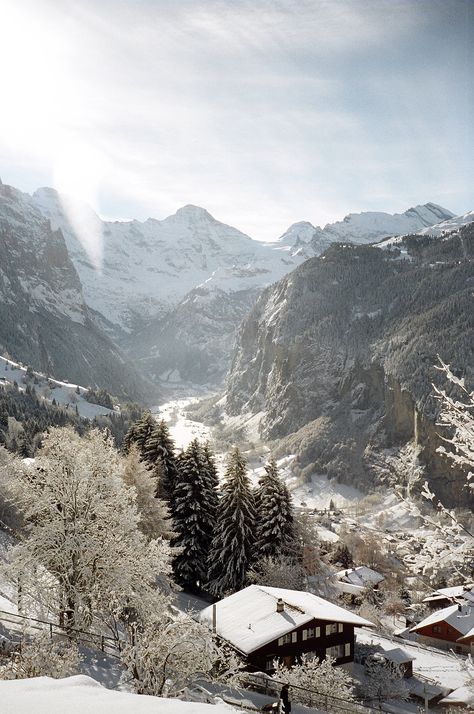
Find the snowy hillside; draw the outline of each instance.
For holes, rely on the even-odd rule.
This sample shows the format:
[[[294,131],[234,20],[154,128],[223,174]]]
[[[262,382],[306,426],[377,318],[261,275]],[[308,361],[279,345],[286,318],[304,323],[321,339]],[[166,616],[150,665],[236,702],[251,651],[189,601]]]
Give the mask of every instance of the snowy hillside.
[[[456,230],[462,226],[474,222],[474,211],[470,211],[460,216],[455,216],[439,223],[425,228],[418,232],[422,235],[427,235],[440,236],[444,233]]]
[[[154,714],[227,714],[233,709],[222,703],[215,706],[200,703],[186,702],[175,699],[166,699],[109,690],[101,686],[98,682],[84,675],[79,675],[63,679],[52,679],[48,677],[9,681],[0,681],[0,695],[2,703],[2,714],[40,714],[82,714],[86,712],[92,714]]]
[[[17,384],[20,390],[25,389],[27,384],[34,386],[37,396],[49,402],[55,401],[57,405],[65,407],[73,412],[77,412],[79,416],[92,420],[99,415],[108,415],[116,412],[106,407],[88,402],[85,397],[88,390],[84,387],[79,385],[54,379],[34,371],[30,379],[24,366],[0,356],[0,386]]]

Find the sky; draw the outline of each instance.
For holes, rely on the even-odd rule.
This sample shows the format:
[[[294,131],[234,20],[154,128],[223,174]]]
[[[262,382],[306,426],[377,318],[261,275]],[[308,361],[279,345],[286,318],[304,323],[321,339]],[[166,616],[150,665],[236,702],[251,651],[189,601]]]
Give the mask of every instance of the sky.
[[[90,203],[104,218],[163,218],[189,203],[204,207],[216,218],[262,240],[276,239],[295,221],[307,220],[322,226],[352,212],[371,210],[398,212],[431,200],[459,214],[474,209],[474,0],[0,0],[0,178],[29,193],[46,184]]]

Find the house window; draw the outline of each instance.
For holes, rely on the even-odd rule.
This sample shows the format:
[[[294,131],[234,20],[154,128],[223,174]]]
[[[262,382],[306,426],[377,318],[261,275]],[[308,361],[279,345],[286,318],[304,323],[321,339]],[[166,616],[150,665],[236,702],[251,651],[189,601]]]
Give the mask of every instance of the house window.
[[[283,636],[278,639],[278,645],[284,645],[290,643],[292,640],[292,634],[296,635],[296,633],[290,633]]]
[[[309,639],[320,637],[321,629],[320,627],[314,627],[312,628],[308,628],[303,630],[302,633],[302,637],[303,641],[305,641]]]
[[[268,656],[265,663],[265,671],[273,671],[274,667],[274,659],[276,659],[276,657],[272,655],[270,656]]]
[[[438,625],[433,625],[432,627],[432,631],[435,633],[441,633],[441,627]]]
[[[343,632],[344,627],[342,623],[338,623],[338,632],[341,633]]]
[[[291,641],[292,643],[296,643],[297,641],[297,632],[292,632],[291,635]]]
[[[326,655],[336,659],[344,656],[344,645],[340,644],[341,645],[335,645],[331,647],[326,648]]]
[[[344,648],[344,656],[346,657],[350,657],[351,655],[351,643],[345,643]]]
[[[338,624],[336,623],[333,623],[326,625],[326,635],[329,635],[337,632],[338,630]]]

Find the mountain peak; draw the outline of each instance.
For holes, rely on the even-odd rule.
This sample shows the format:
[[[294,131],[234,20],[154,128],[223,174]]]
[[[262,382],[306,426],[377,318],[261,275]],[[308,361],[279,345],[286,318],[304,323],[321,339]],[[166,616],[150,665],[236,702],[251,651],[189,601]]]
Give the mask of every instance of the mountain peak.
[[[408,217],[417,217],[424,221],[426,225],[431,225],[453,218],[455,214],[441,206],[431,202],[411,207],[402,214]]]
[[[210,213],[205,209],[201,207],[191,204],[186,204],[186,205],[177,210],[174,215],[177,217],[186,218],[195,220],[200,219],[214,220]]]

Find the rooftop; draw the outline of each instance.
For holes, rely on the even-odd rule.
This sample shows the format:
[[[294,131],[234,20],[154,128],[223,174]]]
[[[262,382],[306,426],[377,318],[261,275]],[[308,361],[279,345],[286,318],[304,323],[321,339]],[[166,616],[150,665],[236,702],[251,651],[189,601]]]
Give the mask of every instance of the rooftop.
[[[252,585],[216,603],[216,630],[218,635],[227,641],[244,654],[248,654],[314,619],[352,624],[357,627],[366,626],[374,626],[371,622],[347,610],[311,593],[257,585]],[[200,612],[200,621],[212,628],[213,605]],[[277,602],[280,598],[283,602],[283,611],[277,612]]]
[[[459,605],[455,604],[433,613],[409,630],[412,632],[416,632],[428,626],[444,622],[451,626],[465,637],[467,636],[470,631],[474,629],[474,608],[464,604],[459,610]]]

